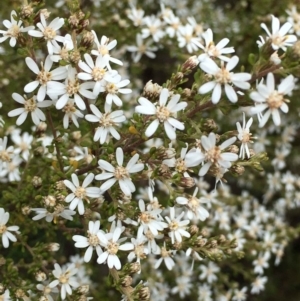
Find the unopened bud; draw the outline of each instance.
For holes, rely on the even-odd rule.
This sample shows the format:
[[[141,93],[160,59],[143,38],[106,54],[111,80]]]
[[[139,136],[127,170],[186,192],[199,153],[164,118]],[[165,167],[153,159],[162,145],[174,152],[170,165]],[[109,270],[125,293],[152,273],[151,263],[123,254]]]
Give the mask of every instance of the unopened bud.
[[[23,5],[21,9],[21,10],[20,14],[22,18],[27,18],[31,16],[33,12],[33,7],[32,9],[31,5]]]
[[[186,98],[190,98],[192,95],[192,90],[188,88],[186,88],[183,90],[182,97]]]
[[[40,297],[39,300],[40,301],[49,301],[49,299],[44,295]]]
[[[232,166],[232,170],[235,174],[240,175],[242,175],[245,171],[245,170],[244,166],[238,165],[234,165]]]
[[[22,214],[25,215],[29,215],[31,211],[31,208],[29,206],[26,206],[22,207]]]
[[[150,291],[148,287],[143,287],[139,292],[139,296],[140,300],[145,301],[150,299]]]
[[[229,152],[237,154],[239,153],[239,147],[235,145],[230,145],[227,149]]]
[[[184,74],[181,72],[177,72],[175,76],[174,75],[174,79],[176,83],[180,83],[184,77]]]
[[[183,177],[180,179],[179,186],[189,188],[191,188],[195,186],[195,180],[191,177]]]
[[[43,281],[45,281],[47,278],[46,274],[44,272],[40,271],[38,271],[35,275],[35,279],[40,282]]]
[[[121,284],[123,287],[127,287],[131,285],[132,283],[132,277],[128,275],[126,275],[122,281]]]
[[[72,15],[68,18],[68,22],[70,26],[72,29],[76,29],[78,26],[80,21],[80,17],[79,19],[77,14],[74,14]]]
[[[80,139],[82,137],[81,132],[82,131],[74,131],[74,133],[73,131],[71,135],[72,137],[75,141],[76,141]]]
[[[93,46],[94,40],[94,35],[89,31],[85,31],[83,34],[82,41],[81,39],[80,46],[82,46],[88,49],[89,48]]]
[[[60,247],[61,246],[57,243],[50,243],[47,248],[49,251],[54,252],[58,251]]]
[[[83,294],[87,294],[89,291],[89,285],[81,285],[77,290],[78,293]]]
[[[152,80],[151,80],[147,82],[143,90],[143,96],[146,98],[153,99],[157,99],[159,96],[161,92],[162,88],[161,86],[155,83],[153,85]]]
[[[130,273],[133,274],[137,273],[139,272],[141,268],[140,263],[136,262],[132,263],[130,265]]]
[[[0,294],[2,294],[4,292],[5,288],[3,284],[1,282],[0,285]]]
[[[26,296],[25,292],[21,289],[17,289],[15,293],[15,296],[18,298],[22,298],[26,297]]]
[[[176,154],[176,150],[173,148],[167,148],[162,146],[158,148],[156,154],[157,154],[157,158],[162,160],[174,158]]]
[[[70,61],[76,64],[79,64],[77,63],[81,60],[81,56],[79,51],[77,50],[72,50],[70,53],[69,57]]]
[[[221,243],[222,243],[226,242],[226,238],[222,233],[218,239],[218,242]]]
[[[209,243],[209,244],[211,248],[216,248],[216,247],[218,244],[217,240],[211,240]]]
[[[218,127],[214,120],[212,119],[206,119],[204,123],[203,124],[203,130],[209,132],[214,131],[218,129]]]
[[[38,131],[36,132],[45,132],[47,128],[47,124],[44,122],[40,122],[38,125],[36,130]]]
[[[206,245],[207,241],[207,239],[201,237],[197,239],[196,244],[198,247],[202,247]]]
[[[199,61],[196,55],[193,56],[191,56],[187,61],[186,60],[182,66],[182,72],[185,73],[190,71],[197,67],[199,65]]]
[[[196,234],[198,234],[199,230],[198,226],[194,225],[191,225],[189,228],[189,232],[192,236]]]
[[[56,189],[59,190],[65,190],[66,188],[66,187],[63,180],[59,181],[58,180],[55,184]]]
[[[49,195],[45,197],[44,198],[44,202],[46,206],[53,207],[56,205],[56,198],[54,196],[50,195]]]
[[[40,187],[42,184],[42,178],[37,176],[34,176],[32,179],[32,185],[36,188]]]
[[[171,173],[169,167],[165,164],[161,164],[158,170],[159,175],[160,175],[166,178],[170,178],[171,177]]]

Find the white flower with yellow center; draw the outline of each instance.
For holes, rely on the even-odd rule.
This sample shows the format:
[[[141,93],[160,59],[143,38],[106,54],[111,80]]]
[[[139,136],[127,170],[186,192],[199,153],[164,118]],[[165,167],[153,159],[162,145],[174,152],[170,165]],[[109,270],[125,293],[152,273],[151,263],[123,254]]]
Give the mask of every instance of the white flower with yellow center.
[[[46,58],[45,63],[41,62],[41,70],[35,61],[30,57],[26,57],[25,61],[29,69],[37,75],[37,77],[35,81],[28,83],[24,88],[25,93],[32,93],[39,85],[40,87],[37,94],[37,101],[42,102],[45,98],[48,91],[48,85],[50,81],[53,81],[65,79],[67,75],[67,71],[66,67],[59,67],[51,71],[50,70],[53,64],[49,55]]]
[[[17,240],[16,236],[11,233],[12,231],[18,233],[19,235],[19,227],[17,226],[6,226],[7,223],[9,219],[9,215],[11,215],[2,208],[0,208],[0,236],[2,236],[2,243],[4,248],[8,248],[9,246],[9,240],[13,242],[16,242]]]
[[[267,24],[261,23],[261,27],[265,30],[268,35],[268,39],[272,40],[271,41],[272,48],[275,50],[282,49],[283,51],[287,51],[287,47],[291,47],[297,40],[297,37],[294,35],[287,34],[291,29],[293,25],[289,22],[287,22],[280,27],[280,22],[278,18],[272,15],[272,32],[271,34],[266,25]],[[262,37],[262,42],[257,42],[260,47],[264,44],[264,41]]]
[[[3,20],[3,25],[8,29],[6,30],[0,30],[0,34],[4,35],[0,39],[0,44],[9,38],[10,38],[10,46],[13,47],[16,45],[18,37],[19,37],[20,33],[24,32],[28,32],[30,30],[34,29],[34,26],[25,27],[25,29],[22,25],[22,21],[21,20],[17,21],[14,19],[17,18],[17,14],[14,10],[11,13],[11,21],[7,20]]]
[[[88,187],[86,186],[90,185],[94,178],[94,174],[91,173],[87,175],[82,184],[81,186],[80,184],[77,175],[73,173],[71,176],[72,178],[72,182],[68,180],[64,180],[64,184],[73,192],[65,198],[66,203],[70,203],[69,209],[73,210],[77,207],[80,215],[83,215],[85,211],[84,204],[84,200],[88,203],[90,203],[89,197],[90,198],[96,198],[100,197],[100,189],[97,187]]]
[[[158,208],[153,208],[151,204],[148,204],[147,208],[146,208],[144,200],[140,199],[142,200],[139,200],[139,207],[140,211],[137,222],[133,221],[132,224],[137,225],[135,226],[139,225],[137,236],[138,239],[144,235],[147,237],[147,233],[149,229],[155,238],[159,233],[157,232],[159,231],[163,231],[168,225],[164,222],[162,217],[161,216],[162,209]]]
[[[90,108],[91,110],[94,115],[88,113],[85,117],[86,120],[90,122],[96,122],[100,125],[95,129],[94,140],[95,142],[99,140],[100,144],[104,144],[107,140],[109,133],[116,139],[119,140],[120,136],[115,127],[119,126],[120,124],[126,120],[126,118],[124,115],[122,110],[118,110],[113,112],[111,112],[110,108],[111,107],[106,104],[105,105],[105,113],[101,113],[97,107],[91,103]]]
[[[289,100],[285,98],[285,95],[291,93],[295,86],[295,81],[293,75],[286,77],[278,86],[276,91],[275,86],[275,81],[273,73],[268,73],[266,81],[266,85],[262,83],[257,85],[257,91],[250,92],[250,98],[256,103],[255,107],[251,108],[250,112],[253,114],[258,114],[260,119],[259,127],[263,127],[265,125],[271,115],[274,123],[276,126],[280,125],[281,121],[279,110],[287,114],[289,108],[287,104]],[[264,115],[262,116],[262,111],[265,111]]]
[[[57,34],[57,30],[61,28],[64,24],[64,19],[58,17],[52,20],[50,24],[48,26],[43,13],[41,13],[40,16],[40,22],[35,25],[40,29],[38,30],[29,30],[28,34],[34,37],[40,38],[44,38],[47,42],[48,53],[52,56],[54,49],[53,41],[62,42],[64,42],[64,37],[60,36]]]
[[[173,117],[178,113],[176,112],[183,110],[187,106],[187,102],[182,102],[178,103],[180,99],[180,94],[173,94],[170,100],[167,105],[167,102],[170,94],[169,89],[165,88],[161,91],[158,104],[154,104],[144,97],[140,97],[138,101],[140,105],[135,108],[135,112],[146,115],[154,115],[154,119],[147,128],[145,134],[148,137],[152,136],[156,131],[160,123],[163,123],[165,131],[170,140],[177,139],[175,129],[184,130],[184,124]]]
[[[78,65],[84,72],[78,73],[78,78],[84,81],[94,81],[95,85],[93,89],[93,93],[98,97],[99,93],[104,91],[103,87],[106,81],[110,82],[114,79],[111,78],[118,73],[114,70],[108,70],[108,62],[109,58],[106,56],[98,55],[95,62],[90,55],[86,53],[84,56],[86,62],[80,60]]]
[[[93,88],[95,84],[94,82],[90,82],[80,83],[77,74],[76,69],[70,66],[68,68],[67,77],[65,83],[61,83],[56,81],[51,81],[48,85],[48,89],[47,94],[53,97],[59,97],[56,103],[56,108],[59,110],[63,108],[67,103],[70,98],[74,99],[77,106],[80,110],[86,110],[86,105],[82,97],[82,96],[88,99],[95,99],[96,97],[93,92],[88,90]]]
[[[71,121],[78,129],[79,125],[79,122],[78,124],[77,118],[83,118],[84,116],[77,108],[75,105],[75,101],[73,99],[69,99],[66,104],[62,109],[62,110],[65,114],[63,118],[63,125],[66,130],[69,126],[69,122]]]
[[[237,138],[241,141],[240,152],[239,157],[243,160],[244,160],[246,156],[248,159],[250,158],[249,143],[253,143],[252,139],[252,135],[250,132],[250,126],[252,125],[253,119],[254,118],[250,118],[246,124],[245,117],[245,113],[243,113],[243,123],[242,127],[241,125],[238,121],[236,124],[238,132]]]
[[[203,198],[198,199],[196,196],[198,192],[198,187],[196,187],[192,196],[188,197],[178,197],[177,196],[176,201],[178,204],[186,206],[187,210],[187,216],[189,220],[196,219],[203,221],[207,219],[209,215],[208,211],[202,206],[202,203],[207,203],[207,200],[201,199]]]
[[[70,287],[76,288],[80,285],[79,284],[75,279],[74,275],[78,272],[78,270],[75,266],[75,264],[71,264],[67,267],[63,268],[61,268],[59,264],[55,263],[54,266],[55,268],[52,272],[52,273],[56,279],[57,278],[58,279],[52,281],[48,286],[51,289],[59,285],[60,285],[61,293],[61,299],[64,300],[68,293],[68,295],[72,295],[72,288]]]
[[[190,220],[185,220],[181,221],[181,219],[184,215],[186,213],[182,212],[179,216],[175,217],[175,209],[174,207],[170,207],[170,217],[166,216],[165,219],[167,220],[168,224],[168,229],[170,230],[168,234],[170,236],[172,244],[176,242],[181,243],[182,241],[182,236],[186,237],[190,237],[190,233],[185,230],[186,226],[189,224]]]
[[[86,237],[79,235],[75,235],[71,238],[75,241],[75,247],[80,248],[86,248],[87,246],[87,249],[84,256],[84,261],[88,263],[91,259],[94,250],[96,250],[98,256],[99,256],[103,253],[102,249],[100,245],[100,241],[97,235],[97,233],[102,230],[100,230],[100,221],[89,221],[88,229],[87,233],[87,237]]]
[[[198,56],[199,63],[210,57],[215,58],[219,58],[219,59],[227,62],[230,58],[223,55],[223,54],[227,54],[235,52],[233,47],[224,47],[229,43],[229,39],[227,38],[222,39],[219,43],[215,44],[213,40],[213,33],[210,27],[207,31],[202,34],[203,37],[205,41],[205,46],[201,45],[200,43],[200,48],[204,50],[204,53]]]
[[[4,138],[0,138],[0,172],[4,171],[2,170],[7,170],[8,166],[12,159],[14,154],[14,147],[12,146],[7,147],[7,144],[8,140],[7,136],[2,137]]]
[[[234,153],[230,152],[221,152],[236,141],[236,137],[230,138],[223,142],[220,146],[216,146],[216,134],[211,132],[208,136],[203,135],[201,138],[201,144],[204,150],[204,157],[205,155],[204,161],[206,162],[201,168],[199,172],[199,176],[204,176],[208,172],[209,168],[213,165],[218,168],[221,167],[226,168],[226,169],[231,167],[231,162],[238,160],[238,155]]]
[[[168,250],[166,247],[165,243],[164,242],[164,246],[160,248],[158,247],[156,254],[158,254],[161,256],[156,262],[154,266],[155,269],[158,269],[162,262],[163,261],[164,261],[166,266],[169,269],[167,270],[172,270],[175,265],[175,263],[173,259],[172,260],[172,256],[174,252],[173,250]]]
[[[154,46],[151,46],[152,42],[152,40],[144,41],[141,34],[137,34],[136,37],[136,46],[130,45],[132,46],[127,46],[127,51],[132,52],[132,58],[135,63],[137,63],[141,58],[144,54],[148,57],[154,59],[156,56],[154,52],[158,50],[158,48]]]
[[[98,161],[99,167],[108,172],[103,172],[102,174],[96,175],[95,180],[104,180],[109,179],[101,185],[100,189],[102,193],[107,190],[112,186],[118,181],[120,187],[124,194],[128,196],[135,191],[135,187],[132,182],[130,174],[139,172],[144,169],[144,163],[137,163],[139,156],[138,154],[135,154],[129,161],[125,167],[123,167],[124,154],[122,149],[119,147],[116,151],[117,166],[115,167],[107,161],[101,159]]]
[[[107,103],[110,107],[111,106],[113,101],[117,106],[122,106],[122,101],[118,95],[119,94],[127,94],[132,93],[132,90],[128,88],[123,88],[126,86],[131,82],[127,79],[123,80],[121,80],[121,76],[118,74],[113,77],[111,81],[106,82],[103,87],[105,92],[107,93],[106,98],[106,105]]]
[[[179,25],[177,33],[178,46],[181,48],[186,47],[189,53],[192,53],[198,51],[201,46],[201,38],[196,36],[194,32],[194,28],[191,24],[187,24],[185,25]]]
[[[97,50],[93,50],[90,52],[94,55],[102,55],[103,57],[107,57],[108,60],[107,65],[108,69],[111,69],[109,62],[113,62],[114,63],[122,66],[123,64],[121,61],[115,58],[114,58],[110,55],[110,51],[117,45],[117,41],[115,40],[111,40],[113,41],[109,42],[109,38],[103,35],[101,38],[100,42],[94,30],[92,30],[92,34],[94,35],[94,41],[97,47]]]
[[[121,264],[120,260],[117,255],[118,251],[120,250],[125,251],[132,250],[134,247],[132,243],[126,243],[122,245],[119,244],[124,240],[119,238],[123,230],[119,227],[116,227],[113,232],[110,232],[105,234],[99,231],[97,235],[100,241],[101,246],[106,249],[98,258],[97,261],[99,264],[103,263],[107,260],[107,264],[110,269],[114,268],[118,270],[122,269],[121,268]]]
[[[43,112],[40,108],[48,107],[52,105],[54,103],[53,102],[49,100],[45,100],[37,103],[37,99],[35,95],[28,99],[27,99],[25,95],[24,97],[17,93],[13,93],[12,96],[13,100],[25,106],[22,108],[18,108],[13,110],[8,113],[8,116],[11,117],[20,116],[17,118],[16,125],[19,125],[18,126],[24,123],[24,122],[30,112],[32,120],[35,125],[39,125],[40,122],[46,120],[46,118]]]
[[[207,73],[214,76],[214,80],[208,82],[204,84],[199,88],[198,92],[201,94],[205,94],[213,90],[212,95],[212,103],[216,104],[220,101],[222,92],[222,86],[225,90],[225,94],[232,103],[236,103],[238,99],[237,94],[232,85],[242,89],[246,90],[250,88],[250,83],[246,82],[251,79],[251,74],[243,72],[239,73],[234,73],[230,71],[235,68],[239,61],[239,58],[236,56],[231,57],[225,67],[223,61],[221,61],[221,69],[211,58],[207,58],[200,64],[200,68]]]

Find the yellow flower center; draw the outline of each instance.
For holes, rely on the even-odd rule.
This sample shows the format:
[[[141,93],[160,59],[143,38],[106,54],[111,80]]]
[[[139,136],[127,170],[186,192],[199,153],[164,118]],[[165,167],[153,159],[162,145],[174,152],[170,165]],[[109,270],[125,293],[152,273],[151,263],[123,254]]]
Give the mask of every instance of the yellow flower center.
[[[44,32],[43,32],[45,40],[52,40],[54,39],[56,35],[56,31],[50,27],[46,27],[44,30]]]
[[[6,232],[7,228],[5,225],[1,224],[0,225],[0,234],[2,234]]]
[[[220,70],[219,70],[217,74],[215,74],[215,78],[216,82],[220,83],[221,84],[226,84],[231,83],[231,74],[223,65]]]
[[[115,242],[111,241],[110,241],[107,246],[107,250],[109,254],[113,255],[117,254],[119,248],[119,244]]]
[[[32,98],[25,100],[24,105],[25,110],[28,112],[32,112],[36,110],[37,106],[35,99],[32,96]]]
[[[169,118],[171,114],[169,110],[164,106],[157,106],[156,109],[156,115],[160,122],[164,122],[165,121]]]
[[[20,32],[20,27],[16,24],[14,24],[8,31],[6,35],[12,37],[17,38]]]
[[[102,68],[96,67],[94,68],[93,69],[91,74],[93,78],[95,81],[99,81],[102,80],[105,75],[106,71],[107,70]]]
[[[275,90],[276,91],[273,91],[266,101],[270,109],[276,109],[280,108],[282,104],[286,101],[283,96],[283,94],[282,94]]]
[[[76,194],[74,195],[80,199],[84,199],[86,196],[86,189],[84,187],[78,186],[80,187],[77,187],[74,194]]]
[[[128,178],[130,178],[129,174],[126,168],[121,166],[119,166],[115,168],[114,177],[118,180]]]
[[[88,233],[88,241],[90,245],[94,247],[100,244],[100,243],[99,239],[97,235]]]
[[[206,161],[210,161],[212,163],[217,163],[218,161],[221,157],[220,158],[221,154],[221,151],[219,147],[217,146],[216,146],[212,148],[207,151],[205,155],[205,159]]]
[[[69,79],[68,84],[66,90],[69,95],[71,96],[78,93],[79,89],[80,89],[80,85],[78,81],[77,80],[73,81],[70,81]]]

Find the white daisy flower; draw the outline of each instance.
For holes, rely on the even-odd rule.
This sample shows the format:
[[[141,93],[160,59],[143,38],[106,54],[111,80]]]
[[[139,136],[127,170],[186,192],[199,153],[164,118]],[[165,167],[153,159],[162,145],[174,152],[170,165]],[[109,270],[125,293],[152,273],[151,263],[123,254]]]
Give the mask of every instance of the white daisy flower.
[[[252,285],[251,292],[251,294],[257,294],[264,290],[265,288],[265,283],[266,283],[268,278],[265,276],[263,277],[257,277],[251,285]]]
[[[122,101],[118,95],[119,94],[127,94],[132,93],[132,90],[128,88],[123,88],[126,86],[131,82],[127,79],[123,80],[121,80],[121,76],[118,74],[114,76],[110,82],[105,82],[103,87],[105,92],[107,93],[106,98],[106,103],[111,106],[113,101],[117,106],[122,106]]]
[[[43,296],[45,297],[47,301],[54,301],[53,296],[52,297],[51,293],[55,293],[55,294],[59,293],[57,287],[51,288],[49,286],[49,281],[45,282],[42,284],[40,283],[36,285],[36,287],[39,291],[43,292]]]
[[[7,144],[8,140],[7,136],[2,137],[4,138],[0,138],[0,173],[4,168],[6,171],[9,162],[11,161],[14,154],[14,147],[12,146],[7,147]]]
[[[76,212],[68,209],[64,206],[60,204],[54,207],[54,210],[49,211],[45,208],[31,208],[32,211],[35,211],[36,214],[38,214],[31,219],[35,221],[44,218],[48,222],[52,222],[54,219],[54,223],[56,223],[58,217],[61,217],[68,220],[73,220],[73,218],[72,216],[76,214]]]
[[[0,208],[0,236],[2,236],[2,244],[4,248],[8,248],[9,246],[9,240],[16,243],[17,239],[15,235],[11,233],[12,231],[17,233],[17,234],[21,233],[17,230],[19,230],[19,227],[17,226],[9,226],[7,227],[6,225],[9,219],[9,212],[4,212],[6,211],[2,208]]]
[[[138,101],[140,105],[135,108],[135,112],[146,115],[153,115],[156,117],[150,124],[147,128],[145,134],[148,137],[152,136],[156,131],[160,123],[163,123],[165,131],[170,140],[177,139],[175,129],[184,130],[184,124],[180,122],[172,116],[176,115],[177,112],[183,110],[187,106],[187,102],[182,102],[178,103],[180,99],[180,94],[173,94],[170,100],[167,105],[167,103],[169,96],[169,91],[167,88],[163,88],[160,94],[159,100],[159,104],[154,104],[144,97],[139,97]]]
[[[180,216],[175,217],[175,209],[174,207],[170,207],[170,217],[166,216],[165,217],[168,223],[168,227],[170,231],[168,234],[171,239],[172,244],[176,242],[181,243],[182,241],[182,236],[186,237],[190,237],[190,233],[185,230],[186,226],[189,224],[190,220],[181,220],[185,213],[181,212]]]
[[[90,108],[94,115],[88,113],[85,117],[86,120],[90,122],[96,122],[100,125],[96,128],[94,136],[94,142],[98,141],[101,143],[99,144],[104,144],[107,140],[109,133],[116,139],[118,140],[121,138],[119,133],[116,131],[115,127],[121,125],[119,124],[123,122],[127,119],[126,118],[123,114],[123,110],[119,110],[112,112],[111,111],[109,105],[105,105],[105,112],[104,114],[99,111],[99,110],[95,105],[91,104]]]
[[[196,196],[198,192],[198,187],[196,187],[192,196],[188,198],[186,197],[178,197],[176,198],[176,202],[181,205],[185,205],[187,209],[187,216],[189,220],[196,219],[203,221],[207,219],[209,215],[208,211],[202,206],[202,203],[207,203],[207,200],[203,200],[203,198],[198,199]]]
[[[203,160],[206,162],[201,168],[199,172],[199,176],[204,176],[208,171],[211,166],[214,165],[217,167],[230,168],[232,161],[236,161],[238,159],[238,155],[230,152],[221,152],[236,141],[236,137],[230,138],[223,142],[220,146],[216,146],[216,137],[215,133],[211,132],[208,136],[203,135],[201,138],[201,143],[204,150],[205,159]]]
[[[220,42],[215,45],[213,39],[213,33],[210,27],[207,31],[202,34],[203,37],[205,41],[205,46],[201,45],[200,43],[200,48],[205,51],[204,52],[204,53],[198,56],[199,63],[210,57],[214,58],[218,58],[221,60],[228,62],[230,58],[227,57],[222,54],[227,54],[235,52],[233,47],[224,47],[229,43],[229,39],[227,38],[222,39]]]
[[[101,54],[97,56],[95,63],[92,58],[89,54],[85,53],[84,56],[86,63],[81,60],[79,61],[78,65],[84,72],[77,73],[78,78],[84,81],[91,80],[96,82],[93,89],[93,93],[98,97],[99,93],[104,91],[103,87],[106,81],[110,82],[113,81],[113,76],[117,74],[117,71],[113,70],[109,70],[107,69],[109,58],[108,56],[102,56]]]
[[[205,265],[200,265],[199,267],[201,271],[201,275],[200,273],[199,278],[201,280],[205,280],[210,284],[216,281],[218,278],[216,274],[220,271],[220,269],[215,263],[211,262],[209,262],[207,266]]]
[[[54,47],[53,52],[53,54],[49,56],[53,62],[58,62],[61,60],[69,61],[69,52],[74,49],[74,44],[72,38],[70,34],[66,34],[64,38],[63,45],[64,46],[61,46],[54,40],[52,43]]]
[[[280,22],[278,18],[272,15],[272,32],[271,34],[269,30],[266,25],[267,24],[261,23],[261,27],[265,30],[268,35],[268,39],[271,39],[272,47],[275,50],[281,49],[286,52],[288,46],[289,47],[291,46],[297,41],[297,37],[295,35],[291,35],[287,34],[291,29],[293,25],[291,23],[287,22],[280,27]],[[261,43],[261,47],[262,45],[264,43]]]
[[[83,215],[85,211],[84,205],[84,201],[85,201],[90,204],[89,198],[96,198],[100,197],[100,189],[97,187],[88,187],[86,186],[90,185],[94,178],[94,174],[91,173],[87,175],[82,184],[83,185],[80,185],[79,180],[76,174],[74,172],[71,176],[72,180],[72,182],[68,180],[64,180],[64,182],[65,186],[69,188],[72,192],[72,193],[68,195],[65,199],[66,203],[70,203],[69,209],[73,210],[77,207],[80,215]]]
[[[212,103],[217,104],[221,98],[222,90],[222,86],[224,86],[225,92],[229,100],[233,103],[237,102],[238,98],[236,92],[232,86],[232,84],[241,89],[245,90],[250,88],[250,83],[246,82],[251,79],[251,74],[243,72],[241,73],[234,73],[230,71],[238,64],[239,59],[237,56],[233,56],[233,57],[229,59],[225,68],[223,60],[221,63],[221,69],[211,58],[207,58],[200,64],[200,68],[207,73],[214,76],[214,80],[206,83],[201,86],[198,91],[201,94],[205,94],[213,90],[212,97]]]
[[[68,293],[68,295],[72,295],[72,287],[76,289],[79,285],[79,284],[75,279],[74,275],[76,274],[78,270],[75,266],[75,264],[71,264],[65,268],[61,268],[60,264],[55,263],[54,266],[55,269],[51,273],[58,279],[54,280],[48,285],[51,289],[59,285],[61,290],[61,299],[64,300]]]
[[[100,241],[101,246],[106,249],[98,258],[97,261],[99,264],[103,263],[107,260],[107,264],[110,269],[114,268],[118,270],[122,269],[121,268],[121,264],[120,260],[117,255],[118,251],[120,250],[125,251],[132,250],[133,248],[133,244],[131,243],[126,243],[122,245],[120,245],[120,244],[123,239],[119,239],[122,232],[122,230],[120,227],[116,227],[113,232],[110,232],[105,234],[99,231],[97,235]]]
[[[14,153],[17,154],[21,154],[22,158],[26,161],[28,161],[30,153],[31,145],[33,140],[33,136],[26,132],[21,135],[17,132],[15,132],[11,134],[11,138],[15,145]]]
[[[98,161],[99,167],[107,172],[100,174],[95,177],[96,180],[104,180],[109,179],[100,186],[100,190],[103,192],[107,190],[112,186],[118,181],[119,185],[121,189],[125,195],[130,195],[135,191],[135,187],[132,182],[130,174],[139,172],[144,169],[144,163],[137,163],[139,156],[138,154],[135,154],[129,161],[125,167],[123,167],[124,154],[122,149],[119,147],[116,151],[116,158],[118,166],[114,167],[110,163],[106,161],[101,159]]]
[[[147,25],[147,28],[143,28],[142,31],[142,38],[145,39],[151,36],[154,41],[157,42],[164,36],[164,32],[161,28],[162,24],[160,19],[153,15],[152,15],[144,18],[143,22],[146,27]]]
[[[262,83],[257,85],[257,91],[250,92],[250,98],[256,103],[255,107],[251,108],[250,112],[253,114],[260,114],[265,111],[264,115],[260,119],[259,127],[263,127],[265,125],[271,115],[274,123],[278,127],[281,123],[281,117],[280,119],[279,108],[282,112],[287,113],[289,109],[287,103],[290,101],[283,96],[287,95],[294,89],[295,85],[295,81],[293,75],[290,75],[280,82],[276,91],[275,86],[275,81],[273,73],[268,73],[266,81],[266,85]]]
[[[127,46],[127,51],[132,52],[132,58],[135,63],[137,63],[141,58],[144,54],[148,57],[154,59],[156,56],[154,52],[158,50],[158,48],[154,46],[151,46],[152,42],[152,40],[144,41],[141,34],[137,34],[136,37],[136,46]]]
[[[77,106],[80,110],[85,110],[86,106],[82,96],[90,99],[94,99],[97,97],[92,92],[87,89],[93,89],[95,83],[93,82],[79,83],[77,75],[76,69],[70,66],[68,67],[67,78],[64,84],[56,81],[52,81],[48,83],[48,95],[52,95],[53,97],[60,96],[56,103],[56,108],[59,110],[63,108],[68,102],[69,98],[73,98]]]
[[[246,156],[249,160],[250,156],[249,146],[248,144],[252,142],[251,138],[252,134],[250,132],[250,128],[252,124],[253,120],[253,118],[251,118],[246,122],[245,117],[245,113],[243,113],[243,123],[242,127],[241,125],[238,121],[236,124],[238,132],[237,138],[241,141],[240,152],[239,157],[243,160],[244,160]]]
[[[84,260],[85,262],[89,262],[91,260],[94,249],[99,257],[102,252],[103,252],[101,247],[100,245],[100,241],[97,235],[97,233],[102,230],[100,230],[100,221],[89,221],[88,229],[87,233],[87,237],[86,237],[79,235],[75,235],[71,238],[75,241],[75,247],[80,248],[87,248],[87,249],[84,256]]]
[[[25,108],[18,108],[13,110],[8,113],[8,116],[11,117],[20,116],[17,118],[16,125],[19,125],[18,126],[24,123],[28,115],[29,112],[31,115],[32,120],[35,125],[39,125],[41,121],[45,121],[47,119],[46,118],[43,112],[40,108],[50,107],[53,103],[53,102],[49,100],[45,100],[37,103],[37,99],[35,95],[29,99],[28,100],[24,94],[24,97],[17,93],[13,93],[12,98],[17,102],[25,106],[23,107]]]
[[[19,37],[20,33],[24,32],[28,32],[30,30],[34,29],[34,26],[25,27],[25,29],[22,25],[22,21],[21,20],[17,21],[16,22],[15,17],[17,17],[17,13],[13,10],[11,13],[11,21],[7,20],[3,20],[3,25],[8,29],[6,30],[0,30],[0,34],[4,36],[0,38],[0,43],[4,42],[5,40],[10,39],[9,43],[12,48],[16,45],[18,37]]]
[[[181,48],[186,47],[189,53],[192,53],[198,51],[201,46],[201,38],[195,36],[194,33],[194,29],[192,25],[191,24],[187,24],[185,25],[180,25],[178,29],[177,34],[178,46]]]
[[[85,116],[76,108],[75,103],[75,102],[73,99],[69,99],[66,104],[62,109],[62,113],[63,111],[65,114],[63,118],[63,125],[66,130],[69,126],[70,121],[78,128],[79,128],[79,124],[77,118],[82,118]]]
[[[163,260],[168,270],[172,270],[175,265],[175,263],[171,256],[172,256],[173,251],[171,250],[167,250],[165,242],[163,247],[158,247],[156,255],[157,254],[159,254],[161,256],[156,262],[154,266],[155,269],[158,269],[162,262]]]
[[[95,31],[92,30],[92,34],[94,35],[94,41],[97,47],[97,50],[93,50],[90,52],[94,55],[101,55],[108,58],[108,69],[111,69],[109,62],[113,62],[114,63],[122,66],[123,64],[121,61],[115,58],[114,58],[110,55],[110,51],[117,45],[117,41],[115,40],[109,42],[109,38],[103,35],[101,38],[100,43],[95,32]]]
[[[127,11],[127,16],[133,23],[133,25],[138,27],[139,26],[143,25],[144,19],[143,17],[145,13],[144,10],[143,10],[139,8],[138,9],[131,3],[129,3],[131,7],[131,9]]]
[[[29,30],[28,34],[34,37],[40,38],[44,38],[47,42],[48,53],[52,56],[54,49],[53,41],[64,42],[64,37],[57,35],[57,30],[61,28],[64,24],[64,19],[58,17],[51,21],[51,22],[48,26],[44,16],[41,12],[40,17],[40,22],[35,25],[40,29],[38,30]]]
[[[19,181],[21,180],[19,168],[21,164],[23,161],[19,156],[18,154],[15,154],[10,161],[6,164],[5,168],[2,169],[0,173],[0,178],[7,177],[8,181],[10,182]]]
[[[158,208],[153,208],[151,204],[149,204],[146,208],[145,203],[143,199],[139,200],[139,207],[140,211],[139,216],[137,222],[133,221],[131,223],[137,226],[139,225],[137,236],[139,238],[143,236],[143,233],[147,238],[147,233],[149,229],[155,238],[158,234],[158,231],[163,231],[168,225],[163,220],[161,216],[162,209]],[[152,193],[151,189],[148,190],[148,191]]]
[[[35,81],[28,83],[24,88],[25,93],[31,93],[40,85],[37,95],[37,101],[42,102],[45,98],[48,89],[48,85],[50,81],[62,80],[66,78],[67,74],[67,70],[66,67],[59,67],[51,71],[49,70],[52,68],[53,62],[48,54],[46,58],[45,63],[41,62],[41,71],[36,62],[30,57],[26,57],[25,61],[29,69],[37,75],[37,77]]]
[[[133,250],[129,253],[128,258],[127,256],[129,262],[132,262],[136,257],[136,262],[140,263],[141,259],[145,259],[147,255],[149,252],[148,248],[145,245],[146,241],[147,243],[147,238],[144,236],[142,236],[136,239],[134,238],[131,238],[131,242],[133,246]]]

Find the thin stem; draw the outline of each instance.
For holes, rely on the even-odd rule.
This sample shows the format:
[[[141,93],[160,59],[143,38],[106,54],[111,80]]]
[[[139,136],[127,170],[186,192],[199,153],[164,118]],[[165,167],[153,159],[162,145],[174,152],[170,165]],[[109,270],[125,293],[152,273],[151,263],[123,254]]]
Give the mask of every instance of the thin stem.
[[[47,110],[47,118],[51,128],[54,139],[55,148],[56,148],[57,157],[61,172],[64,172],[64,166],[63,164],[61,155],[59,147],[57,140],[57,137],[53,122],[51,114],[49,110]]]

